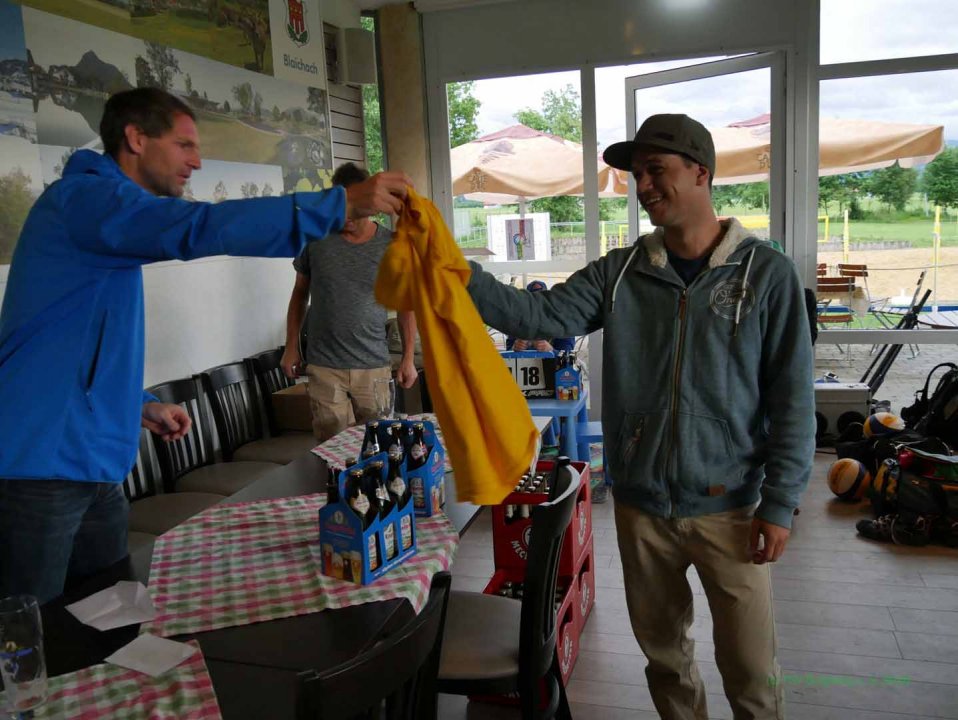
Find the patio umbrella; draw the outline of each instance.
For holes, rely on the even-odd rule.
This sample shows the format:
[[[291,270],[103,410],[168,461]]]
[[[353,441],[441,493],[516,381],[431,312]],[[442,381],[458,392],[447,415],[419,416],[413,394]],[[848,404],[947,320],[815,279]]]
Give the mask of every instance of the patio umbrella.
[[[944,149],[944,126],[897,123],[863,120],[821,118],[819,129],[819,176],[874,170],[891,166],[897,162],[903,168],[929,162]],[[719,185],[762,181],[767,180],[770,160],[770,115],[765,113],[754,118],[711,130],[716,150],[716,170],[714,184]],[[619,172],[619,183],[627,181],[627,173]]]
[[[450,155],[453,194],[487,203],[522,203],[535,198],[583,194],[582,145],[519,124],[484,136],[452,149]],[[612,197],[622,194],[613,170],[599,159],[599,188],[601,197]]]

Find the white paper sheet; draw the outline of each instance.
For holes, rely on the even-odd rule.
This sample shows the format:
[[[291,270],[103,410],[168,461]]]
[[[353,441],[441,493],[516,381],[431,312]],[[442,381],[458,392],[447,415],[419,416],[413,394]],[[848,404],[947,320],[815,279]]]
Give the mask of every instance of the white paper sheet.
[[[65,607],[67,610],[83,623],[100,630],[107,630],[154,619],[156,612],[146,587],[139,582],[129,581],[120,581],[115,585]]]
[[[140,635],[133,641],[106,658],[106,662],[137,671],[156,677],[166,672],[185,660],[197,651],[197,647],[184,643],[177,642],[145,633]]]

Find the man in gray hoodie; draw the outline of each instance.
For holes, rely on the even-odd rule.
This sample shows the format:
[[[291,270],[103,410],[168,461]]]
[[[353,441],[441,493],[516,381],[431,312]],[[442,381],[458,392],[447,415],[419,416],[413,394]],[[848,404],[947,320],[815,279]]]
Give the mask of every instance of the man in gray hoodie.
[[[475,264],[468,289],[486,323],[516,337],[557,337],[604,331],[602,419],[605,445],[614,480],[615,518],[629,612],[634,633],[648,661],[646,676],[659,715],[669,720],[706,719],[706,691],[697,670],[688,631],[695,615],[686,570],[693,565],[701,581],[712,613],[716,659],[735,718],[784,718],[768,564],[780,558],[789,537],[792,518],[809,478],[814,451],[813,357],[802,286],[792,261],[769,244],[750,235],[734,218],[718,220],[710,201],[716,154],[709,130],[686,115],[656,115],[646,119],[633,140],[607,147],[603,160],[634,175],[639,200],[656,229],[629,248],[612,251],[546,292],[530,293],[501,284]]]

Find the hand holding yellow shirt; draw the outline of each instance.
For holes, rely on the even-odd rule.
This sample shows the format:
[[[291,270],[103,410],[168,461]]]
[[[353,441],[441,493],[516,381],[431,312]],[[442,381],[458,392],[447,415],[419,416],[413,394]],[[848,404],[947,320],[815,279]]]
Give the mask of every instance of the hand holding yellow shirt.
[[[414,310],[422,341],[424,366],[434,407],[456,477],[458,500],[482,504],[498,504],[511,491],[520,476],[528,470],[537,446],[538,434],[526,402],[488,334],[486,328],[467,291],[471,270],[435,205],[410,189],[392,242],[381,263],[375,287],[376,301],[397,311]]]

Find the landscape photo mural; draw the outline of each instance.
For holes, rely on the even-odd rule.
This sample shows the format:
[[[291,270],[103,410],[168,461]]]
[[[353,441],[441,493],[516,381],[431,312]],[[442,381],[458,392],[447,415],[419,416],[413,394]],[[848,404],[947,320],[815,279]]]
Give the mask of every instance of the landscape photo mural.
[[[20,0],[23,5],[132,37],[162,44],[257,72],[271,74],[273,70],[269,14],[269,0]]]
[[[32,0],[21,4],[0,0],[0,265],[9,263],[27,212],[44,187],[60,178],[71,153],[80,148],[102,151],[98,130],[105,102],[111,94],[136,87],[160,87],[180,97],[195,110],[204,166],[192,176],[185,198],[211,202],[329,187],[333,163],[327,90],[215,60],[151,40],[103,28],[127,27],[121,24],[78,22],[79,6],[97,7],[101,15],[109,9],[140,7],[135,0],[79,0],[75,3]],[[150,3],[160,12],[176,7],[222,6],[265,7],[267,2],[185,2]],[[37,7],[56,10],[56,15]]]

